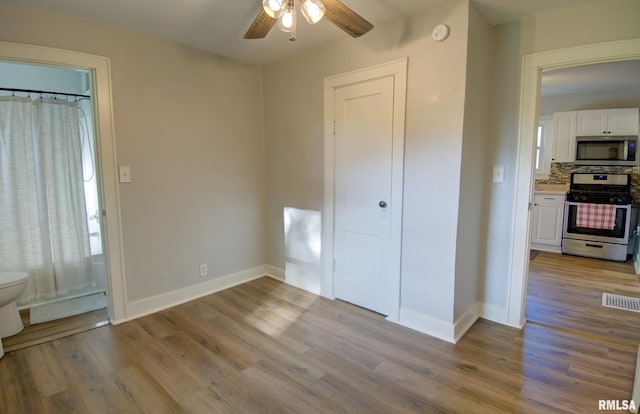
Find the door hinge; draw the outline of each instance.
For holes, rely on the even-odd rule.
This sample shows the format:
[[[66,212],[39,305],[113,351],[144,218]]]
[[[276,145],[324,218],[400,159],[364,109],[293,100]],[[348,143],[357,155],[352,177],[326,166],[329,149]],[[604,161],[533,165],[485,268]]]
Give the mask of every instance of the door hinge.
[[[335,273],[336,267],[335,257],[332,261],[332,269]]]
[[[336,122],[337,121],[333,120],[333,133],[334,137],[336,133]]]

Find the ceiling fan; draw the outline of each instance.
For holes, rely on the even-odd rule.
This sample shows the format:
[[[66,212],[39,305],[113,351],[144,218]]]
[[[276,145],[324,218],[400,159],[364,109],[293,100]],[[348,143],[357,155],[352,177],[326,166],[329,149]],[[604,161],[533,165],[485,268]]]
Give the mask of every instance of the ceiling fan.
[[[297,9],[301,10],[304,17],[311,24],[315,24],[324,17],[355,38],[363,35],[373,28],[372,24],[338,0],[262,0],[262,9],[244,36],[245,39],[259,39],[264,38],[276,23],[280,30],[290,33],[289,40],[294,41],[296,37]]]

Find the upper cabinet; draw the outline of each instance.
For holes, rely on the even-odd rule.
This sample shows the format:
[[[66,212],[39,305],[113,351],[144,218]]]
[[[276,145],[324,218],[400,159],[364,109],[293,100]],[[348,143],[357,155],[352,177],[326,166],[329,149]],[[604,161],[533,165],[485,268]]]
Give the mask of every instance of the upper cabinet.
[[[577,114],[574,110],[569,112],[556,112],[553,116],[553,149],[552,162],[575,162],[576,140],[576,130]]]
[[[639,108],[624,108],[622,109],[608,109],[580,111],[577,112],[577,125],[576,136],[595,136],[610,135],[614,136],[635,135],[639,134]]]

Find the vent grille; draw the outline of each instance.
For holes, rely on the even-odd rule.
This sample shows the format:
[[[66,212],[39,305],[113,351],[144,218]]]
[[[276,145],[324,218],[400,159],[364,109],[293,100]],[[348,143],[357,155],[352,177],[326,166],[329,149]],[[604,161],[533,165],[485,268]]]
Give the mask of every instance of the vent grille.
[[[636,312],[640,312],[640,298],[618,295],[617,294],[603,293],[602,301],[602,305],[608,307],[619,309],[627,310]]]

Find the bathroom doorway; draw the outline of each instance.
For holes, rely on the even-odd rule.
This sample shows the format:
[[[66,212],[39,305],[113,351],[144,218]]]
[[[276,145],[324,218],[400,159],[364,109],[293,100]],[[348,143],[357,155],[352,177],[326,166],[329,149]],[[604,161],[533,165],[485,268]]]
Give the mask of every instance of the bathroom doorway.
[[[14,270],[27,271],[31,276],[26,292],[18,299],[18,306],[28,317],[27,325],[46,323],[80,314],[102,310],[100,317],[107,321],[107,272],[103,252],[98,159],[96,149],[92,79],[91,72],[84,70],[0,61],[0,77],[3,81],[0,92],[0,102],[4,117],[3,138],[11,143],[0,156],[1,162],[8,166],[3,174],[2,196],[5,201],[5,210],[0,216],[4,220],[5,238],[10,237],[12,243],[2,243],[13,247],[0,249],[0,270]],[[16,120],[21,120],[20,128],[12,132]]]

